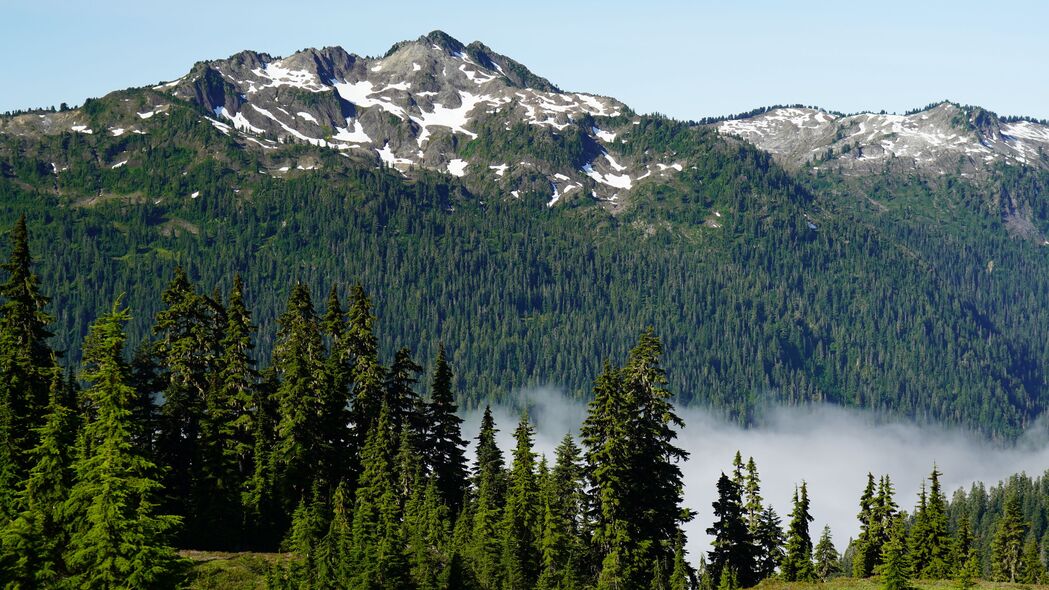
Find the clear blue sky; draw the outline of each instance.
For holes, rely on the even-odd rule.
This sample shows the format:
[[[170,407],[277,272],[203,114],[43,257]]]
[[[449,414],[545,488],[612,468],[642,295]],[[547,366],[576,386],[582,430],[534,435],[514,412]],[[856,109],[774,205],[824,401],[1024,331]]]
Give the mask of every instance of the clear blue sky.
[[[430,2],[371,0],[234,2],[181,0],[159,3],[122,0],[10,0],[5,3],[0,33],[0,110],[72,103],[113,90],[177,78],[199,60],[220,58],[248,48],[283,56],[303,47],[337,45],[362,55],[382,54],[392,43],[441,29],[464,42],[480,40],[564,88],[615,96],[641,112],[658,111],[681,119],[735,113],[778,102],[813,104],[840,111],[878,110],[903,111],[943,99],[984,106],[999,113],[1049,118],[1049,2],[1001,0],[996,2],[948,1],[817,2],[748,0],[711,2],[534,1],[513,3],[449,0]]]

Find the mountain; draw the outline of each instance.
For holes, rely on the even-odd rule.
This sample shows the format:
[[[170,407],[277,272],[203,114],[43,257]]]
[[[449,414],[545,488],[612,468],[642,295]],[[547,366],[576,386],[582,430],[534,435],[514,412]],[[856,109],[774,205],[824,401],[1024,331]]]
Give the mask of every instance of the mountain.
[[[1049,406],[1048,308],[1039,294],[1048,292],[1049,172],[1036,148],[1046,126],[943,103],[912,115],[840,115],[813,109],[765,109],[746,117],[696,123],[640,114],[611,98],[567,91],[480,43],[464,44],[437,32],[396,45],[383,57],[366,59],[337,48],[309,49],[281,59],[252,51],[195,65],[179,80],[114,92],[73,109],[36,111],[0,116],[0,225],[28,215],[40,277],[55,315],[55,343],[75,365],[87,325],[121,293],[133,310],[131,342],[147,344],[157,299],[177,264],[186,267],[200,290],[221,296],[239,272],[258,325],[257,357],[264,365],[291,285],[305,283],[318,301],[329,289],[359,282],[374,296],[385,356],[406,345],[424,362],[445,341],[465,406],[512,396],[519,388],[552,385],[586,397],[603,358],[621,358],[641,330],[652,325],[666,344],[666,368],[678,401],[705,405],[745,423],[759,421],[768,404],[832,403],[971,427],[996,437],[1015,437]]]
[[[1049,125],[1029,120],[1002,121],[996,114],[977,107],[964,107],[945,102],[905,115],[864,113],[846,116],[811,108],[774,108],[753,116],[722,121],[715,125],[720,133],[742,138],[775,156],[778,162],[793,169],[831,167],[844,174],[878,174],[887,168],[897,173],[919,172],[936,175],[957,174],[966,177],[980,174],[997,164],[1030,166],[1041,169],[1049,168]]]

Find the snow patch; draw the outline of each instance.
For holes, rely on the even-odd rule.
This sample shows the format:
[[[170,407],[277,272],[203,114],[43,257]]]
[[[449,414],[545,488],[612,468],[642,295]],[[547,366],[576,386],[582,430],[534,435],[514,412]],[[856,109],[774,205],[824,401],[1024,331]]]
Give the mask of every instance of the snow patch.
[[[117,163],[111,166],[111,169],[116,169],[121,167],[127,164],[129,160],[124,160],[122,161]]]
[[[355,143],[372,143],[371,139],[365,132],[363,126],[358,119],[347,119],[347,127],[342,127],[336,128],[337,134],[333,136],[333,140]],[[352,125],[352,130],[349,129]]]
[[[256,133],[263,133],[263,130],[252,125],[247,119],[241,111],[232,116],[229,113],[223,106],[218,106],[214,111],[217,116],[225,118],[231,121],[236,129],[241,130],[247,130]]]
[[[85,125],[74,125],[70,127],[72,131],[85,134],[92,134],[94,130],[92,130]]]
[[[505,173],[508,168],[508,164],[501,164],[499,165],[489,165],[489,169],[495,170],[496,175],[502,177]]]
[[[464,177],[468,162],[462,159],[457,158],[450,161],[447,167],[449,174],[459,177]]]
[[[297,112],[297,116],[303,119],[311,122],[315,124],[319,124],[316,118],[312,114],[305,112]]]

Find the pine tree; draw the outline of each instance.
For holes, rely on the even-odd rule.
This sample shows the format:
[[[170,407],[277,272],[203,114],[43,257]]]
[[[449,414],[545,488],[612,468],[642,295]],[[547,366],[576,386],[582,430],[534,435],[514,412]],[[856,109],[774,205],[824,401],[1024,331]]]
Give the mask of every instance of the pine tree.
[[[28,244],[29,236],[24,213],[11,231],[11,252],[9,260],[1,266],[8,274],[7,281],[0,286],[0,398],[0,521],[10,515],[13,509],[13,491],[19,488],[33,462],[28,452],[36,446],[36,428],[42,424],[48,398],[52,352],[47,343],[52,334],[47,327],[53,319],[43,311],[49,300],[40,292],[37,277],[32,270],[33,263]]]
[[[813,519],[809,512],[809,501],[806,485],[803,481],[800,490],[795,491],[791,520],[788,527],[785,549],[786,554],[781,565],[781,573],[785,581],[812,581],[815,577],[814,569],[812,561],[812,550],[813,546],[809,532],[809,524]]]
[[[426,407],[426,461],[430,471],[436,480],[441,497],[453,514],[458,514],[462,507],[467,483],[465,451],[465,443],[462,438],[461,429],[462,420],[457,414],[458,407],[455,403],[452,388],[452,373],[447,360],[443,343],[438,348],[433,371],[430,400]]]
[[[274,348],[273,364],[280,381],[275,394],[278,408],[278,421],[276,425],[276,444],[273,449],[274,480],[285,507],[289,508],[311,490],[323,464],[326,450],[324,445],[323,412],[325,408],[323,402],[325,352],[317,319],[307,287],[300,283],[293,287],[286,310],[278,320],[279,328]],[[326,486],[337,482],[324,482]]]
[[[1023,519],[1018,498],[1015,491],[1010,491],[1007,496],[1003,514],[999,519],[991,545],[991,562],[994,581],[1016,582],[1020,579],[1022,572],[1022,560],[1024,539],[1027,532],[1027,526]]]
[[[69,545],[65,560],[72,574],[72,585],[82,588],[157,588],[178,585],[179,562],[173,550],[164,543],[180,522],[177,517],[156,515],[153,497],[160,491],[160,485],[152,478],[156,467],[134,449],[129,422],[135,393],[128,385],[128,367],[122,356],[125,339],[123,326],[131,317],[117,303],[91,326],[84,348],[84,379],[92,384],[84,393],[85,402],[94,410],[93,417],[84,425],[81,448],[86,452],[74,462],[75,479],[64,510],[77,518],[71,529]]]
[[[744,511],[741,502],[741,491],[735,478],[731,478],[722,473],[717,483],[718,497],[713,504],[715,521],[706,532],[713,537],[708,555],[709,568],[712,578],[721,580],[724,570],[730,570],[741,586],[748,587],[757,582],[757,551],[746,524]]]
[[[78,424],[77,417],[63,394],[66,387],[62,377],[62,371],[57,365],[54,369],[45,422],[39,431],[38,444],[29,454],[33,464],[23,489],[19,494],[15,505],[18,511],[17,517],[0,530],[0,579],[7,580],[7,588],[55,587],[67,572],[62,553],[68,542],[68,516],[61,507],[68,495],[72,481],[71,452],[74,446]]]
[[[909,590],[910,586],[911,566],[907,551],[906,529],[902,517],[896,517],[892,525],[888,527],[889,533],[889,538],[882,548],[881,562],[876,569],[881,578],[881,589],[886,590]]]
[[[761,513],[754,539],[758,549],[758,559],[756,572],[758,579],[765,579],[774,575],[777,568],[785,556],[783,548],[785,539],[780,519],[770,504]]]
[[[535,587],[538,576],[539,553],[537,533],[540,525],[539,502],[535,458],[535,454],[532,449],[534,430],[528,420],[527,414],[523,414],[514,434],[516,443],[510,472],[505,506],[502,523],[503,562],[505,567],[504,586],[507,590],[530,590]]]
[[[814,550],[815,570],[816,578],[820,581],[826,581],[832,577],[840,573],[840,557],[833,543],[829,526],[825,526],[818,542]]]

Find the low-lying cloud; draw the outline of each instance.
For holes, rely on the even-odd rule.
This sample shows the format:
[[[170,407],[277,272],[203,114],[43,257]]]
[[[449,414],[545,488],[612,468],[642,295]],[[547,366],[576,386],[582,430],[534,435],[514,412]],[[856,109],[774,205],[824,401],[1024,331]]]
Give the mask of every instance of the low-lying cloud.
[[[761,427],[743,428],[698,408],[678,408],[685,425],[676,442],[691,455],[681,468],[685,476],[685,505],[696,512],[696,518],[687,525],[689,559],[695,563],[710,541],[704,530],[711,525],[717,479],[722,471],[729,471],[736,449],[757,462],[765,504],[771,503],[787,525],[795,485],[807,481],[814,521],[810,528],[815,542],[824,525],[829,525],[839,551],[858,533],[858,502],[869,472],[891,475],[897,490],[897,501],[903,509],[912,510],[920,487],[935,463],[943,474],[941,480],[948,497],[959,487],[967,489],[975,480],[991,485],[1019,471],[1040,476],[1049,466],[1049,439],[1042,421],[1016,443],[1004,446],[963,430],[917,424],[900,420],[888,421],[863,411],[825,405],[804,407],[776,407],[766,411]],[[553,452],[567,431],[575,435],[586,414],[586,404],[570,398],[552,387],[519,391],[515,407],[528,407],[536,430],[536,451],[553,461]],[[509,465],[514,431],[521,412],[506,405],[492,408],[499,431],[497,438]],[[463,435],[472,441],[479,429],[481,411],[464,414]]]

